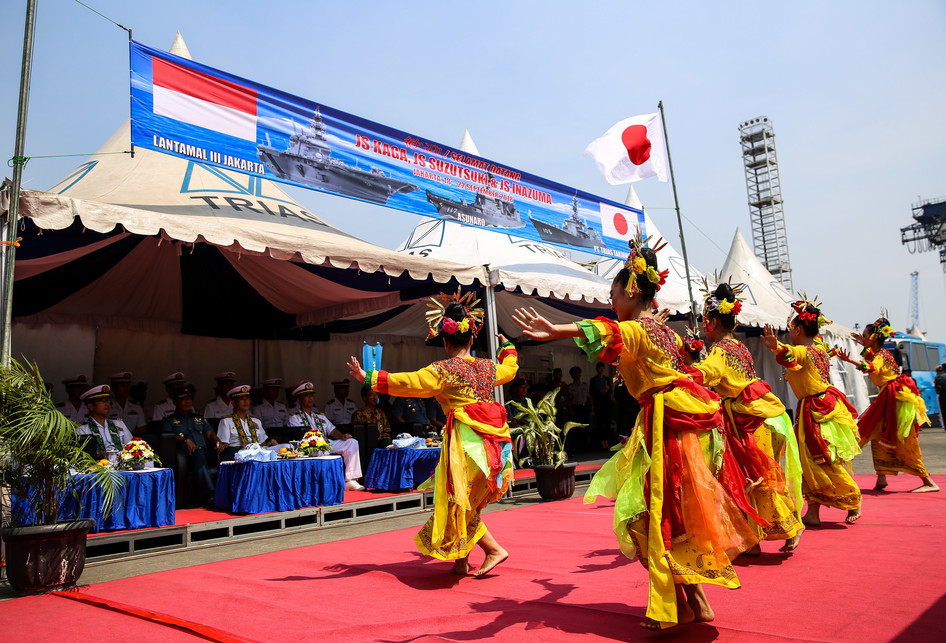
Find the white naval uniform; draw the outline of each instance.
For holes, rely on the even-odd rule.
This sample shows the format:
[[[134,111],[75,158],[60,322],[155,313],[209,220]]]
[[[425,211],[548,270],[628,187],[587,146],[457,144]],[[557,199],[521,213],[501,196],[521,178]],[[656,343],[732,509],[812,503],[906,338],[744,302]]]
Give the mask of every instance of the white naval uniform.
[[[77,424],[84,422],[88,419],[89,415],[88,406],[84,403],[80,403],[80,408],[76,409],[68,399],[64,402],[56,405],[58,410],[70,420]]]
[[[282,427],[288,426],[289,413],[285,405],[277,400],[273,403],[265,400],[260,404],[251,408],[252,415],[260,419],[261,423],[264,428]]]
[[[352,414],[357,410],[357,406],[350,399],[346,399],[342,403],[336,398],[334,398],[326,404],[324,410],[324,414],[334,425],[345,424],[351,424]]]
[[[129,398],[123,408],[116,399],[112,398],[111,403],[111,410],[109,415],[109,419],[116,420],[121,420],[132,433],[137,429],[147,424],[143,408]]]
[[[341,454],[345,469],[345,481],[356,480],[362,476],[358,441],[354,438],[338,440],[331,439],[329,436],[337,427],[323,415],[316,413],[306,413],[301,410],[289,417],[289,426],[302,427],[306,430],[316,429],[321,431],[331,448],[332,453]]]
[[[98,430],[98,434],[102,439],[105,449],[118,451],[122,450],[125,445],[132,440],[133,436],[124,423],[120,420],[111,420],[118,432],[121,443],[117,445],[113,443],[112,437],[106,426],[100,424],[92,418],[91,420]],[[82,424],[77,425],[76,432],[78,436],[88,435],[92,435],[91,429],[87,420]]]
[[[233,414],[233,409],[229,401],[225,401],[218,396],[212,401],[207,404],[202,415],[206,419],[219,419]]]
[[[242,448],[243,444],[235,427],[234,421],[232,414],[221,419],[216,432],[218,438],[229,445],[238,449]],[[268,438],[261,424],[260,420],[254,417],[249,417],[255,426],[256,430],[257,442],[261,444],[265,442]],[[243,426],[248,442],[252,442],[251,434],[248,427]]]
[[[159,402],[155,404],[152,416],[152,421],[162,421],[167,417],[174,414],[175,410],[174,403],[169,396],[165,401]]]

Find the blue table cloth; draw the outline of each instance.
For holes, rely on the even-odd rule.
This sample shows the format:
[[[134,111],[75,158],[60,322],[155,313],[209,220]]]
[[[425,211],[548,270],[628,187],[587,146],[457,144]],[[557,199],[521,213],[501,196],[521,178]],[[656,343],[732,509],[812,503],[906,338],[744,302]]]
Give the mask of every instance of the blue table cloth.
[[[144,469],[139,471],[117,472],[123,482],[115,491],[111,513],[103,516],[102,503],[103,489],[91,486],[92,474],[73,475],[73,487],[76,493],[68,492],[60,500],[59,521],[88,518],[96,522],[89,532],[124,530],[173,525],[175,520],[175,488],[173,471],[169,469]]]
[[[439,461],[441,452],[441,448],[424,448],[420,449],[375,449],[365,477],[365,487],[387,491],[396,491],[402,489],[410,489],[423,482],[430,477]]]
[[[216,508],[228,512],[254,514],[298,509],[306,507],[342,504],[344,493],[344,470],[341,455],[314,458],[302,458],[266,462],[220,463],[214,499]]]

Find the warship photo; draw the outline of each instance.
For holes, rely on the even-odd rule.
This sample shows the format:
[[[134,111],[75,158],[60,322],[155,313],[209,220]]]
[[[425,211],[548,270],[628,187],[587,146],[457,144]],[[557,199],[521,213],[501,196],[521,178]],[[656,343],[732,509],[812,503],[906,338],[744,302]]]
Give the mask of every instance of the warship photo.
[[[485,227],[518,228],[525,226],[513,204],[505,202],[498,198],[477,194],[473,202],[468,204],[465,200],[455,201],[426,190],[427,201],[434,205],[441,217],[463,223]]]
[[[599,233],[588,225],[578,214],[578,202],[577,197],[573,197],[572,206],[572,213],[563,222],[561,228],[547,223],[530,216],[530,220],[543,240],[556,243],[591,248],[605,245]]]
[[[289,147],[284,150],[278,150],[268,145],[258,144],[257,156],[278,177],[302,184],[383,205],[394,194],[411,192],[417,189],[416,185],[388,176],[384,171],[374,168],[367,170],[351,166],[339,159],[331,159],[331,150],[325,137],[326,127],[317,109],[309,126],[293,133],[290,138]]]

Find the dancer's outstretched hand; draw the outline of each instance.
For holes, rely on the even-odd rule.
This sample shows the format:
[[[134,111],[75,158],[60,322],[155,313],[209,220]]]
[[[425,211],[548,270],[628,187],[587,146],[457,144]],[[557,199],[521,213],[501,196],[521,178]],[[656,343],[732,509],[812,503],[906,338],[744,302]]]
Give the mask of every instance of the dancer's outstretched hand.
[[[669,308],[663,308],[658,311],[654,316],[654,317],[659,323],[664,324],[669,320],[671,314]]]
[[[501,345],[507,342],[508,342],[508,340],[503,334],[499,333],[496,334],[496,335],[499,345]]]
[[[852,332],[851,335],[852,339],[857,343],[863,346],[867,346],[867,339],[866,335],[858,332]]]
[[[764,328],[764,332],[762,339],[763,344],[770,350],[774,352],[777,348],[777,339],[774,330],[770,324],[766,324]]]
[[[347,364],[350,370],[351,375],[359,382],[364,382],[366,378],[366,372],[361,367],[360,363],[355,356],[351,356],[350,360]]]
[[[857,364],[857,362],[851,358],[850,354],[847,350],[840,348],[837,349],[837,356],[843,361],[848,362],[853,364]]]
[[[512,316],[513,321],[523,330],[526,336],[539,341],[545,341],[558,338],[556,337],[554,325],[536,312],[534,308],[530,307],[529,309],[523,308],[516,309]]]

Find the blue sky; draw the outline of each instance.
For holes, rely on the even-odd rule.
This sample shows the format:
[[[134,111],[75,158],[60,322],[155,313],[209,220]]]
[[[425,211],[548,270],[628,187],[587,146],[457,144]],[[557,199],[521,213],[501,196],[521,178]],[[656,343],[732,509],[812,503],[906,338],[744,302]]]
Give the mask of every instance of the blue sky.
[[[911,204],[919,199],[946,196],[946,67],[941,43],[946,24],[946,4],[937,1],[877,2],[717,3],[689,2],[343,2],[185,2],[137,3],[91,0],[86,4],[133,30],[136,41],[166,49],[179,29],[197,61],[455,147],[468,127],[482,155],[519,169],[622,202],[627,188],[609,186],[582,152],[587,144],[623,117],[656,111],[657,100],[664,100],[675,173],[691,262],[705,272],[721,267],[737,226],[750,239],[749,218],[738,139],[738,123],[764,113],[774,122],[795,287],[821,296],[828,316],[849,326],[870,321],[886,306],[897,329],[908,325],[910,271],[920,271],[920,324],[933,339],[946,340],[946,280],[935,253],[912,255],[900,243],[899,229],[911,223]],[[129,114],[127,34],[75,2],[39,0],[26,152],[30,156],[78,154],[76,158],[32,159],[24,173],[26,188],[48,189],[103,143]],[[329,222],[380,245],[396,247],[420,219],[416,216],[296,189],[292,195]],[[3,23],[0,113],[0,152],[9,160],[13,147],[25,2],[7,10]],[[676,242],[670,186],[652,179],[634,185],[661,230]]]

